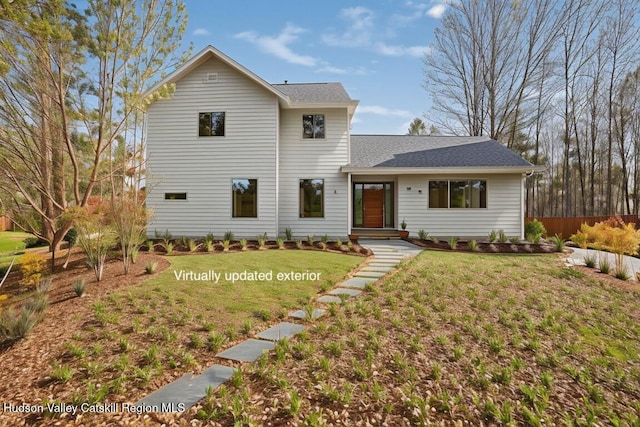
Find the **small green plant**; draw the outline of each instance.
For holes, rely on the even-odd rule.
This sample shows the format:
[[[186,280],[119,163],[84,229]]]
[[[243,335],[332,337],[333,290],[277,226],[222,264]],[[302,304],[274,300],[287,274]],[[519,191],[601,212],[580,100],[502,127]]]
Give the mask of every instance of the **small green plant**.
[[[276,243],[279,249],[285,249],[284,242],[285,241],[281,238],[278,238],[276,241]]]
[[[488,237],[489,242],[493,243],[494,242],[497,240],[497,232],[495,230],[491,230]]]
[[[164,233],[159,233],[156,229],[155,234],[155,238],[158,239],[162,240],[165,245],[170,242],[173,238],[172,234],[166,229]]]
[[[86,283],[84,279],[82,279],[75,281],[72,285],[72,287],[77,297],[81,297],[84,295],[85,291]]]
[[[508,237],[507,236],[503,230],[499,230],[498,235],[498,242],[501,243],[505,243],[508,241]]]
[[[597,258],[595,254],[591,252],[587,252],[589,253],[585,254],[584,259],[585,266],[591,268],[595,268],[597,263]]]
[[[244,321],[242,326],[241,329],[241,333],[247,335],[250,333],[253,328],[253,323],[248,319]]]
[[[520,243],[520,239],[517,237],[511,237],[510,239],[509,237],[509,242],[514,245]]]
[[[302,403],[302,399],[298,393],[294,390],[292,390],[289,394],[290,404],[288,409],[287,407],[287,411],[290,415],[294,415],[298,414],[301,408]]]
[[[542,222],[541,222],[536,219],[532,219],[534,220],[525,222],[524,228],[525,236],[533,236],[537,235],[541,236],[546,234],[547,231]],[[529,238],[526,239],[529,240]]]
[[[205,236],[205,242],[213,242],[215,241],[215,237],[213,233],[211,232]]]
[[[227,340],[226,336],[222,334],[214,332],[209,335],[207,341],[207,349],[213,352],[218,352]]]
[[[611,270],[611,264],[607,254],[605,253],[601,253],[599,257],[598,267],[599,267],[600,272],[604,274],[608,274]]]
[[[470,251],[474,252],[477,251],[477,241],[475,240],[469,240],[467,244]]]
[[[527,234],[526,236],[526,240],[534,244],[539,244],[542,238],[542,234]]]
[[[564,239],[563,239],[557,234],[554,235],[554,236],[550,238],[550,240],[555,247],[555,251],[557,252],[561,252],[565,249],[565,244]]]
[[[234,238],[234,233],[229,230],[227,230],[224,234],[224,241],[232,241]]]
[[[195,252],[200,246],[200,244],[199,243],[198,245],[194,239],[189,239],[188,242],[188,248],[190,252]]]
[[[241,250],[244,251],[246,251],[247,250],[247,246],[248,244],[246,239],[242,238],[240,241]]]
[[[163,243],[162,246],[164,249],[167,255],[171,255],[173,251],[174,247],[174,244],[171,242],[165,242],[167,243]]]
[[[258,235],[257,238],[259,249],[264,249],[264,246],[268,238],[267,235],[267,233],[262,234],[264,235]]]
[[[313,245],[314,241],[314,236],[312,235],[307,235],[307,243],[311,246]]]
[[[326,244],[328,241],[328,236],[327,234],[323,234],[325,235],[321,236],[321,242]]]
[[[458,237],[453,236],[449,238],[448,242],[450,249],[455,250],[457,247]]]
[[[401,228],[402,230],[406,230],[407,226],[407,224],[404,218],[403,219],[401,223]]]
[[[343,245],[343,241],[342,240],[338,238],[337,240],[336,238],[336,242],[335,242],[338,247],[339,248],[341,249]]]
[[[156,271],[157,267],[157,262],[150,262],[145,266],[145,270],[146,274],[152,274]]]
[[[51,379],[63,383],[69,382],[70,379],[73,378],[74,371],[73,368],[54,362],[53,366],[53,370],[51,373]]]
[[[42,294],[46,294],[50,290],[52,283],[52,278],[48,277],[47,278],[43,278],[38,281],[35,286],[37,292]]]
[[[296,245],[297,250],[298,249],[302,249],[303,248],[303,244],[302,240],[299,240],[299,239],[295,241]]]
[[[207,252],[212,252],[214,249],[214,245],[213,240],[205,240],[205,248]]]
[[[418,236],[419,240],[426,240],[428,236],[428,231],[427,233],[424,229],[420,229],[418,232]]]
[[[0,314],[0,341],[11,341],[18,340],[25,337],[38,322],[41,314],[24,306],[18,311],[16,311],[12,308],[8,308]]]
[[[287,241],[291,241],[292,239],[292,229],[290,227],[286,227],[285,230],[285,237]]]
[[[230,247],[230,240],[226,239],[223,242],[223,250],[224,252],[228,252]]]
[[[152,253],[154,250],[154,244],[153,240],[149,239],[146,242],[147,251],[150,253]]]
[[[621,268],[615,267],[612,273],[615,277],[621,280],[625,281],[629,280],[631,276],[629,275],[625,266]]]
[[[326,250],[327,246],[327,243],[323,241],[319,242],[320,247],[322,250]]]

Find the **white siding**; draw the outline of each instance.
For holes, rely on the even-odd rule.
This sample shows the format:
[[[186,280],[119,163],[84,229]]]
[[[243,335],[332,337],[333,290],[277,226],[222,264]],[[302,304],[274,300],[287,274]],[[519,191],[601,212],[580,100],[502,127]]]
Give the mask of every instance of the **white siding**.
[[[346,109],[282,110],[280,116],[280,168],[279,184],[280,188],[279,201],[279,230],[282,235],[286,227],[290,227],[295,237],[327,235],[333,237],[347,238],[348,230],[348,192],[347,175],[339,171],[340,167],[348,163],[348,120],[347,113]],[[324,218],[299,218],[299,179],[324,179],[325,204]],[[302,118],[303,114],[325,114],[325,139],[302,139]]]
[[[277,145],[277,126],[278,104],[277,97],[217,59],[210,59],[178,82],[172,99],[156,101],[149,109],[147,129],[148,179],[148,206],[153,209],[154,216],[148,227],[148,235],[168,230],[175,236],[204,236],[211,231],[219,239],[228,229],[238,236],[252,237],[265,232],[273,236],[277,229],[276,207]],[[258,180],[258,218],[232,218],[231,205],[231,182],[232,178],[254,178]],[[225,112],[225,137],[198,137],[198,112]],[[164,192],[187,192],[187,200],[164,200]],[[218,81],[204,83],[207,73],[218,73]]]
[[[491,230],[504,230],[507,236],[513,236],[522,237],[523,216],[521,203],[522,177],[518,175],[493,175],[485,176],[473,175],[439,176],[417,175],[400,175],[398,179],[397,195],[399,216],[398,224],[404,219],[408,224],[407,228],[414,236],[421,228],[436,237],[487,237]],[[487,181],[487,208],[477,209],[428,209],[428,180],[454,180],[456,179],[481,179]],[[411,187],[410,192],[406,187]]]

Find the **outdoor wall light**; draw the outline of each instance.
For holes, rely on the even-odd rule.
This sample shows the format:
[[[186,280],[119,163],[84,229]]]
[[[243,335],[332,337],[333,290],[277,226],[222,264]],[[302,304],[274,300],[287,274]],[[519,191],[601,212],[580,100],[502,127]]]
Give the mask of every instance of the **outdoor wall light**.
[[[406,187],[407,192],[408,191],[411,191],[412,188],[410,187]]]

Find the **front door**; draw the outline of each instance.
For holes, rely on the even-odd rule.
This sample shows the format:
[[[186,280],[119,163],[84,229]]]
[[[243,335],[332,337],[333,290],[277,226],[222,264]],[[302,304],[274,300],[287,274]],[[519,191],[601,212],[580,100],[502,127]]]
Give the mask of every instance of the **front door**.
[[[363,227],[368,228],[382,228],[384,225],[384,189],[382,186],[372,185],[365,185],[363,192]]]
[[[353,226],[363,228],[394,228],[394,194],[392,181],[384,183],[353,183]]]

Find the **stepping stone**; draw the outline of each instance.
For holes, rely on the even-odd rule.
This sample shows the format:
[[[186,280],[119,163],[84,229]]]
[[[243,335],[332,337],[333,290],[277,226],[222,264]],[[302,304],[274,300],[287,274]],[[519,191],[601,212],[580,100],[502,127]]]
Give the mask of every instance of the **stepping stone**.
[[[340,284],[343,287],[348,287],[353,288],[364,289],[366,286],[366,284],[375,282],[378,279],[372,278],[362,278],[354,277]]]
[[[337,288],[332,290],[328,293],[331,295],[345,295],[354,296],[358,295],[363,291],[359,290],[346,288]]]
[[[292,317],[304,320],[308,319],[307,313],[303,310],[298,310],[289,314],[289,317]],[[318,308],[315,308],[312,314],[312,320],[320,317],[325,314],[326,310]]]
[[[389,266],[394,266],[398,264],[400,260],[388,259],[374,259],[369,265]]]
[[[206,396],[206,389],[210,386],[215,389],[221,384],[230,378],[235,370],[231,367],[220,365],[214,365],[199,375],[194,377],[192,373],[187,373],[177,380],[161,388],[144,398],[135,403],[134,406],[140,407],[145,412],[160,412],[164,413],[173,412],[182,412],[193,405]]]
[[[330,295],[323,295],[317,299],[318,302],[323,303],[328,303],[326,304],[333,303],[338,303],[338,304],[342,303],[342,299],[336,296]]]
[[[372,272],[387,272],[395,270],[395,267],[387,266],[382,266],[368,265],[361,270],[359,271]]]
[[[384,272],[378,272],[364,271],[360,271],[355,274],[356,277],[363,277],[380,278],[386,275],[386,273]]]
[[[264,340],[277,341],[283,339],[289,338],[302,331],[307,328],[305,326],[293,323],[287,322],[282,322],[268,329],[257,334],[257,337]]]
[[[249,339],[228,349],[215,355],[217,357],[244,362],[253,362],[261,356],[265,350],[272,350],[275,346],[274,342],[253,339]]]

